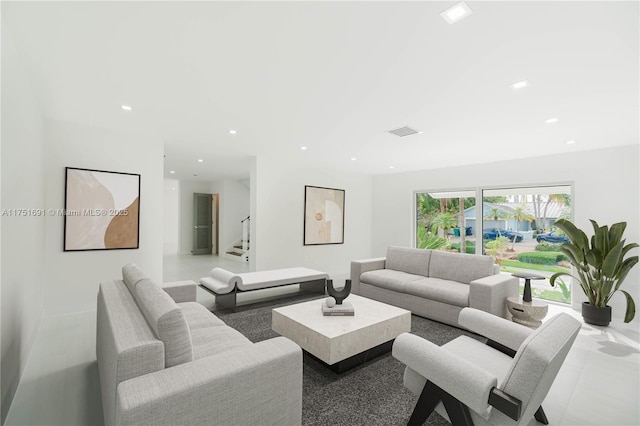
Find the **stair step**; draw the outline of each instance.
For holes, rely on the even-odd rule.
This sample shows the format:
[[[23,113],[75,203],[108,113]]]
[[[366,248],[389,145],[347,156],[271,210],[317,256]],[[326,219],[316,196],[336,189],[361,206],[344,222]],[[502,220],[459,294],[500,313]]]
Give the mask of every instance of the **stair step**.
[[[228,254],[240,257],[241,255],[242,257],[243,253],[240,253],[231,251],[227,251],[227,255]]]
[[[243,249],[243,246],[241,245],[235,245],[232,247],[239,249]],[[247,249],[249,248],[247,245]]]

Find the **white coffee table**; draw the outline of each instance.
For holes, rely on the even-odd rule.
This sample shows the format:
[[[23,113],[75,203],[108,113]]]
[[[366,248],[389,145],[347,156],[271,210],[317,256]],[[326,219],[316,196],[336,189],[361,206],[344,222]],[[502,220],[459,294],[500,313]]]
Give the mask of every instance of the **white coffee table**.
[[[347,299],[355,308],[355,316],[324,316],[321,309],[322,299],[315,300],[273,309],[272,314],[272,329],[281,335],[291,339],[309,353],[324,363],[334,371],[340,373],[390,350],[394,339],[402,333],[411,331],[411,315],[410,311],[352,294]]]

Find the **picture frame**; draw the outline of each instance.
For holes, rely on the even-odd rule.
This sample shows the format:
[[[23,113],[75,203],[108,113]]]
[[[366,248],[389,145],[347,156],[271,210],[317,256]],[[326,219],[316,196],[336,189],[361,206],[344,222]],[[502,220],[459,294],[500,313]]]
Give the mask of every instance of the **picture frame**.
[[[64,252],[75,251],[129,249],[139,249],[140,209],[140,187],[141,175],[139,174],[70,167],[65,167],[65,199],[63,248]]]
[[[305,185],[304,218],[304,245],[344,244],[345,195],[345,190],[339,189]]]

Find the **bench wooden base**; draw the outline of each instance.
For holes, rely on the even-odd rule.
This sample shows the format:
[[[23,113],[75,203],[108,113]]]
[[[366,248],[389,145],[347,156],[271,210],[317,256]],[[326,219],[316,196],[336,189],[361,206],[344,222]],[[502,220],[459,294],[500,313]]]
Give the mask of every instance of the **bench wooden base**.
[[[272,286],[259,289],[243,291],[235,288],[230,293],[224,294],[217,294],[213,291],[202,285],[198,286],[215,296],[215,301],[216,309],[228,309],[235,311],[238,305],[237,302],[237,293],[246,293],[252,291],[285,286],[299,284],[301,290],[307,292],[322,294],[326,294],[326,279],[318,279],[320,280],[303,281],[296,283],[285,284],[277,286]]]

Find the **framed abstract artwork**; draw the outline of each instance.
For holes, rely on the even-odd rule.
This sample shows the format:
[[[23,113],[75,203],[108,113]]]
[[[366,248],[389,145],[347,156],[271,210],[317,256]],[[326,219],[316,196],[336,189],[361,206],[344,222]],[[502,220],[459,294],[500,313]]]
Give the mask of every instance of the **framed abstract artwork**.
[[[340,189],[336,189],[312,186],[305,186],[304,233],[304,245],[340,244],[344,244],[345,191]]]
[[[65,174],[64,251],[108,250],[115,249],[139,249],[140,174],[136,174],[66,167]]]

